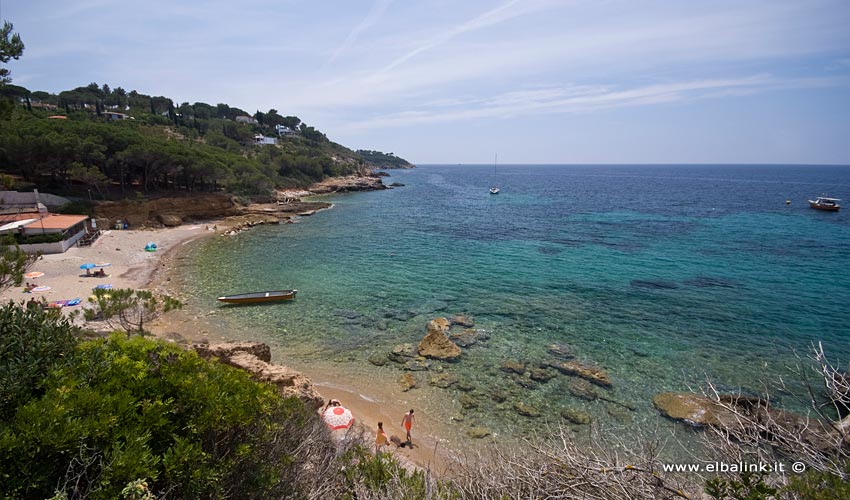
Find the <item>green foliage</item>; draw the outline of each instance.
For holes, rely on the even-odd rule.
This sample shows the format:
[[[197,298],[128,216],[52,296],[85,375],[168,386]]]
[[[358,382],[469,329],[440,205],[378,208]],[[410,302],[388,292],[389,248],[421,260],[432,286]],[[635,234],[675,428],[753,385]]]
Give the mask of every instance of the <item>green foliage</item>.
[[[356,153],[361,156],[366,163],[373,166],[381,168],[408,168],[412,166],[408,161],[391,153],[384,153],[379,151],[369,150],[357,150]]]
[[[850,482],[849,482],[834,474],[818,472],[811,470],[807,470],[804,474],[791,477],[788,485],[782,490],[799,498],[810,500],[845,500],[850,498]],[[844,468],[845,472],[850,473],[850,463],[845,463]]]
[[[39,258],[40,254],[29,254],[21,250],[18,242],[16,238],[10,235],[0,236],[0,291],[4,290],[12,286],[20,286],[23,282],[23,275],[32,264]]]
[[[28,307],[10,302],[0,307],[0,422],[7,420],[16,407],[41,394],[46,377],[52,370],[64,364],[76,345],[76,335],[79,331],[64,316],[54,314],[38,305]]]
[[[63,241],[64,237],[63,233],[46,233],[42,234],[37,234],[26,236],[19,234],[15,234],[14,237],[17,244],[21,245],[28,244],[32,244],[53,243]]]
[[[54,371],[44,382],[44,395],[19,407],[9,422],[0,428],[0,498],[46,498],[56,493],[56,486],[72,496],[96,499],[144,498],[145,490],[157,494],[168,492],[168,498],[284,498],[297,491],[290,474],[294,467],[293,452],[304,444],[298,431],[316,416],[297,399],[281,399],[273,386],[254,382],[246,372],[199,358],[196,353],[162,342],[156,342],[137,337],[130,339],[117,336],[81,343],[69,364]],[[148,488],[138,489],[138,478],[147,478]]]
[[[88,201],[78,200],[76,201],[72,201],[55,210],[56,213],[63,214],[73,214],[77,215],[82,214],[94,216],[94,205]]]
[[[742,472],[739,479],[723,479],[718,477],[710,479],[706,483],[705,492],[712,498],[716,500],[769,500],[777,498],[779,491],[778,489],[770,486],[765,482],[767,475],[763,473]]]
[[[349,492],[361,489],[365,489],[370,492],[387,494],[392,492],[392,498],[403,500],[414,500],[426,498],[427,482],[424,471],[418,470],[409,473],[392,454],[382,453],[373,454],[365,447],[359,446],[351,449],[342,458],[343,462],[349,464],[344,471],[347,493],[342,496],[343,499],[354,500],[358,496]],[[443,492],[434,498],[451,498],[445,494],[448,489],[446,485],[442,485]],[[388,491],[391,486],[393,491]]]
[[[0,63],[6,63],[11,59],[19,59],[23,52],[24,46],[19,34],[13,32],[13,24],[7,21],[4,21],[2,29],[0,29]],[[10,72],[6,67],[0,69],[0,86],[7,83],[11,80],[9,76]]]
[[[135,333],[141,335],[145,334],[144,326],[161,315],[172,310],[182,308],[182,303],[178,300],[166,295],[156,295],[146,290],[120,289],[107,290],[101,289],[95,289],[88,300],[94,307],[85,310],[84,317],[89,321],[100,319],[105,320],[110,327],[116,329],[121,327],[129,336]]]

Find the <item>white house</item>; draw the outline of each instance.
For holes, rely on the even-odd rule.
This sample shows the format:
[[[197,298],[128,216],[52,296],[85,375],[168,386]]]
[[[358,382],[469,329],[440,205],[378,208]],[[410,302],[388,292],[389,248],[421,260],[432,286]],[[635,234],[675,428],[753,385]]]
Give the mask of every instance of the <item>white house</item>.
[[[294,130],[287,126],[280,124],[279,124],[275,126],[275,128],[276,132],[282,137],[292,135],[296,133]]]
[[[261,134],[255,134],[253,138],[254,144],[259,145],[263,145],[267,144],[272,145],[276,145],[278,142],[277,138],[272,137],[268,137]]]
[[[245,115],[235,116],[235,121],[239,123],[252,124],[258,124],[259,122],[255,119],[249,116]]]

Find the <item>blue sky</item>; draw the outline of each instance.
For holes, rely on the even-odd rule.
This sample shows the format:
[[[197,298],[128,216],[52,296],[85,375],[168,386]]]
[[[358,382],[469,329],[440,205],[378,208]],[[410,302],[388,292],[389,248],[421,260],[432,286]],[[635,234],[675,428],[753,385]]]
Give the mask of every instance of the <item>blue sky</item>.
[[[188,102],[225,103],[251,111],[272,109],[299,117],[348,147],[392,151],[416,163],[490,163],[497,152],[502,163],[850,163],[850,2],[843,0],[743,0],[683,1],[595,0],[421,1],[399,0],[342,1],[256,0],[251,2],[152,0],[2,0],[0,16],[13,22],[27,47],[22,59],[8,63],[14,83],[36,90],[56,92],[94,82]]]

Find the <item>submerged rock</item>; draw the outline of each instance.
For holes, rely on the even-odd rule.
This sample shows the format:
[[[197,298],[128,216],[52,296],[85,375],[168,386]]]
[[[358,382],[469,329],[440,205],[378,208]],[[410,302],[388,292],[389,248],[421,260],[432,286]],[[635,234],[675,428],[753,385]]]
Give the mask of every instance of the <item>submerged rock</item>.
[[[388,359],[397,363],[404,363],[418,356],[414,344],[406,343],[404,344],[396,345],[388,355]]]
[[[426,357],[444,360],[453,360],[457,358],[461,355],[461,349],[445,335],[449,327],[449,322],[444,318],[437,318],[428,322],[428,333],[419,344],[418,349],[419,354]]]
[[[487,340],[490,338],[490,334],[487,330],[468,328],[458,332],[449,332],[448,337],[456,344],[461,347],[465,348]]]
[[[450,320],[451,324],[460,326],[465,328],[469,328],[474,327],[474,321],[472,317],[464,315],[454,315]]]
[[[406,392],[416,387],[416,380],[411,373],[405,373],[400,376],[398,380],[402,388],[402,392]]]
[[[437,374],[431,376],[428,380],[429,385],[436,387],[445,389],[457,383],[458,381],[458,377],[454,375],[445,372]]]
[[[505,360],[501,363],[500,370],[505,372],[512,373],[520,375],[524,374],[526,369],[524,363],[520,361],[516,360],[508,359],[510,360]]]
[[[583,411],[567,408],[561,410],[560,414],[562,418],[574,424],[581,425],[585,425],[591,423],[591,418],[589,414]]]
[[[595,387],[589,382],[583,379],[573,379],[568,382],[567,387],[569,393],[574,396],[585,400],[592,401],[598,399],[599,395]]]
[[[473,427],[468,429],[466,434],[471,438],[476,439],[481,439],[491,435],[491,431],[489,429],[482,427]]]
[[[513,406],[514,410],[519,414],[526,417],[532,418],[536,418],[541,415],[540,411],[536,407],[520,402],[515,402]]]
[[[543,383],[547,382],[556,376],[556,372],[550,369],[542,367],[533,367],[529,369],[529,377],[534,381]]]
[[[383,366],[387,364],[389,360],[386,354],[375,353],[371,355],[367,358],[370,363],[376,366]]]
[[[573,359],[575,356],[575,348],[568,344],[556,343],[552,343],[547,346],[547,352],[556,358],[560,360],[564,360]]]
[[[596,366],[583,363],[576,361],[562,361],[549,364],[554,368],[567,375],[576,376],[584,379],[601,386],[606,387],[611,387],[612,383],[607,373],[601,368]]]

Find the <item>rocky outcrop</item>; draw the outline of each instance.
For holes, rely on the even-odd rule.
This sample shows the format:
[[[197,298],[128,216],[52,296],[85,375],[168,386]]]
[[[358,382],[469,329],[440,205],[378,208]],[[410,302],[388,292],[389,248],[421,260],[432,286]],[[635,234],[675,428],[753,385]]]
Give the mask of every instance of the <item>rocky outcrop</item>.
[[[733,423],[734,416],[724,410],[709,398],[690,393],[672,392],[663,392],[653,397],[653,404],[661,413],[669,418],[697,426],[729,424]]]
[[[446,334],[450,325],[448,321],[444,318],[437,318],[428,322],[428,333],[418,345],[418,353],[422,356],[429,358],[444,360],[456,360],[461,354],[461,349],[448,338]]]
[[[267,344],[259,342],[231,342],[233,343],[197,344],[193,344],[192,349],[196,351],[200,356],[206,359],[214,357],[221,359],[226,359],[240,352],[245,352],[254,356],[267,363],[271,362],[271,353],[270,348]]]
[[[270,383],[276,386],[283,397],[296,397],[300,399],[309,407],[317,409],[323,405],[323,399],[309,379],[298,372],[286,366],[270,364],[271,355],[269,346],[263,343],[251,342],[237,343],[197,344],[190,346],[202,357],[208,359],[216,358],[221,362],[248,372],[256,379]]]
[[[338,192],[363,191],[382,190],[388,188],[383,183],[380,176],[371,173],[366,175],[358,176],[333,177],[311,185],[308,189],[315,194],[324,194]]]
[[[656,395],[653,399],[653,403],[658,410],[667,417],[697,426],[711,426],[724,429],[733,434],[757,432],[769,441],[779,436],[790,436],[819,450],[833,450],[849,443],[843,443],[840,436],[831,425],[802,415],[772,407],[768,402],[757,398],[743,397],[735,395],[721,396],[718,402],[710,398],[692,393],[665,392]]]
[[[161,214],[156,217],[162,225],[166,227],[173,227],[180,226],[183,222],[181,217],[173,214]]]
[[[182,221],[189,220],[200,220],[226,217],[239,214],[241,210],[240,206],[228,196],[220,193],[192,193],[191,196],[166,197],[150,200],[127,200],[115,202],[99,202],[94,208],[94,218],[105,227],[111,227],[117,219],[127,222],[132,230],[147,226],[158,226],[164,224],[162,217],[166,217],[170,221],[175,221],[175,217]]]

